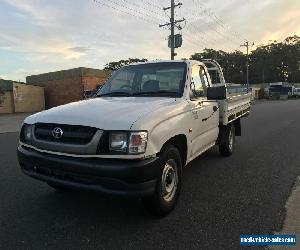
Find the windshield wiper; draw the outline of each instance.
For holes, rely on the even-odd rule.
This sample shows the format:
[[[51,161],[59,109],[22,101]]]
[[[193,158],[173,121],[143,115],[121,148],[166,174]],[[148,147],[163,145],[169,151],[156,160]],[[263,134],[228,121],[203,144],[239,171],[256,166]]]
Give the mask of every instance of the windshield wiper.
[[[100,94],[97,95],[97,97],[110,96],[131,96],[131,94],[127,92],[115,91],[117,92],[112,92]]]
[[[152,96],[159,95],[167,95],[168,97],[170,94],[173,98],[173,96],[178,97],[180,96],[180,93],[176,91],[160,90],[159,91],[155,91],[143,92],[138,92],[132,93],[132,96],[143,96],[141,95],[149,96],[154,95]]]

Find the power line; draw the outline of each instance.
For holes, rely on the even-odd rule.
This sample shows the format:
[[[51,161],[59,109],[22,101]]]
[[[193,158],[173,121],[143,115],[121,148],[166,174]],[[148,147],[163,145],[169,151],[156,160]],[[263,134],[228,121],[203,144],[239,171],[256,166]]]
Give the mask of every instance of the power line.
[[[184,35],[188,40],[190,45],[199,49],[198,47],[205,48],[205,46],[210,47],[212,43],[218,43],[216,36],[212,35],[210,31],[215,32],[219,36],[226,39],[231,43],[235,44],[238,42],[230,37],[228,32],[230,28],[210,10],[201,6],[200,7],[201,11],[200,13],[190,9],[186,12],[189,19],[194,21],[187,22],[184,18],[179,20],[175,20],[175,9],[184,10],[182,7],[182,3],[175,3],[175,0],[171,0],[171,7],[162,8],[158,2],[158,1],[139,0],[145,4],[145,5],[140,4],[126,0],[114,1],[116,0],[94,0],[95,3],[105,6],[114,10],[137,18],[152,24],[156,24],[165,29],[171,29],[171,34],[169,37],[169,46],[171,49],[171,59],[173,60],[176,54],[175,51],[175,28],[182,30],[180,23],[184,21],[186,22],[185,27],[187,31]],[[160,26],[159,21],[164,19],[163,18],[160,12],[162,9],[171,21]],[[203,15],[208,17],[216,24],[215,27],[212,23],[202,19],[196,18]],[[197,22],[200,22],[210,29],[207,31],[202,31]],[[180,38],[182,44],[182,35],[177,33],[176,38]],[[199,5],[199,1],[192,0],[194,3]],[[168,16],[166,12],[170,10],[170,16]],[[222,32],[219,28],[220,28],[224,31]],[[232,50],[234,50],[230,45]]]
[[[197,52],[199,52],[199,50],[203,49],[207,46],[204,46],[202,40],[201,42],[197,42],[197,41],[191,34],[187,33],[183,35],[186,37],[184,38],[188,40],[190,45],[197,49]]]
[[[197,25],[191,22],[189,22],[187,28],[187,29],[191,31],[192,34],[196,34],[195,33],[202,39],[208,42],[208,43],[212,43],[210,42],[211,41],[215,44],[219,42],[218,41],[215,36],[212,35],[206,32],[201,30]],[[222,37],[223,37],[222,33],[219,32],[219,31],[212,29],[210,29],[218,35]],[[206,25],[206,26],[211,27],[211,25],[209,25],[205,22],[201,20],[196,20],[199,21],[200,21]],[[229,46],[231,50],[234,50],[233,47]],[[200,33],[202,34],[201,36],[198,34]],[[227,38],[225,37],[224,37],[225,39]],[[210,40],[209,42],[209,38]]]
[[[218,29],[217,27],[212,25],[212,23],[211,23],[199,18],[197,19],[193,18],[196,19],[194,20],[199,22],[199,21],[205,25],[211,29],[209,30],[211,30],[221,37],[225,38],[225,39],[231,43],[236,44],[240,45],[239,44],[239,42],[235,40],[234,40],[230,37],[227,36],[225,32],[225,34],[219,30]],[[192,16],[195,17],[199,16],[199,13],[196,12],[192,10],[189,12],[194,15]]]
[[[189,24],[186,26],[186,30],[190,32],[190,35],[194,37],[194,40],[201,41],[203,44],[203,42],[208,45],[212,44],[211,43],[205,36],[206,35],[199,35],[201,34],[199,33],[204,34],[204,33],[198,31],[195,27],[190,24]]]
[[[149,8],[147,8],[138,4],[137,4],[134,2],[130,2],[126,0],[120,0],[122,1],[126,4],[135,6],[141,9],[145,12],[148,13],[150,12],[156,15],[157,18],[163,20],[161,17],[161,13],[155,11]],[[147,3],[148,5],[150,4],[148,3]]]
[[[213,25],[211,22],[205,21],[202,19],[199,18],[197,19],[206,25],[209,26],[211,30],[212,30],[219,35],[224,38],[228,41],[235,44],[239,44],[239,42],[235,41],[236,38],[233,39],[231,36],[232,35],[229,30],[229,28],[226,29],[225,25],[220,22],[222,21],[216,20],[213,16],[213,12],[207,9],[205,9],[202,5],[201,7],[198,1],[197,3],[202,11],[200,12],[196,12],[192,10],[188,12],[193,13],[193,17],[204,16],[208,17],[211,21],[212,19]],[[220,30],[221,28],[222,30],[222,31]]]
[[[201,46],[201,48],[205,48],[206,47],[200,44],[205,44],[209,46],[207,47],[211,46],[209,41],[205,36],[207,35],[205,34],[195,26],[191,23],[186,21],[185,19],[185,24],[184,28],[189,32],[184,33],[184,37],[188,36],[189,39],[188,39],[191,44],[192,42],[192,45],[197,46],[197,50],[199,50]],[[178,9],[181,10],[182,10],[182,8]],[[202,35],[199,34],[201,33]]]
[[[125,5],[123,5],[119,3],[117,3],[111,0],[93,0],[94,2],[102,5],[117,11],[120,12],[133,16],[149,23],[159,25],[159,22],[154,18],[150,15],[145,15],[148,17],[145,17],[144,13],[139,12],[141,11],[135,10]],[[122,7],[125,9],[121,9],[117,7]]]
[[[186,28],[189,33],[186,33],[185,36],[189,35],[189,43],[192,43],[194,47],[195,46],[198,46],[198,50],[200,46],[200,44],[204,44],[203,43],[208,45],[208,47],[211,46],[211,42],[209,41],[207,37],[211,37],[210,38],[211,41],[212,39],[215,44],[218,40],[215,37],[215,36],[210,35],[207,33],[200,30],[199,27],[191,22],[188,22],[188,25],[186,25]],[[203,21],[204,20],[199,20],[219,35],[225,38],[226,37],[221,32],[214,27],[210,26],[212,25],[208,23]],[[193,12],[193,18],[200,15],[194,14],[196,13],[190,10],[189,10],[189,15]],[[227,37],[226,38],[226,39],[230,41],[230,42],[234,42],[233,40]],[[234,50],[232,47],[230,48],[233,50]],[[205,48],[202,46],[201,46],[201,47]]]
[[[149,2],[145,0],[140,0],[140,1],[145,3],[151,6],[156,8],[157,9],[161,10],[162,8],[162,6],[157,5],[152,2]]]
[[[197,4],[198,3],[199,8],[201,8],[206,16],[208,16],[213,20],[217,22],[223,29],[229,32],[230,29],[231,31],[231,27],[224,21],[216,15],[216,13],[209,8],[208,8],[206,4],[202,2],[200,4],[200,0],[193,0],[193,2]],[[231,32],[229,33],[231,34],[237,38],[243,40],[247,40],[242,34],[236,31]]]

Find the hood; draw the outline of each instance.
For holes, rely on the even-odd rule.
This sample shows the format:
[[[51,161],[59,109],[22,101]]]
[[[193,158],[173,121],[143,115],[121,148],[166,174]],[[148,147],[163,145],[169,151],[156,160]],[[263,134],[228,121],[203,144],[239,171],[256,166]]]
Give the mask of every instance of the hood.
[[[25,119],[25,123],[31,124],[38,123],[53,123],[60,124],[79,125],[95,127],[100,129],[109,130],[129,130],[134,122],[162,107],[169,106],[173,103],[177,103],[174,98],[156,97],[103,97],[76,102],[56,107],[33,115]]]

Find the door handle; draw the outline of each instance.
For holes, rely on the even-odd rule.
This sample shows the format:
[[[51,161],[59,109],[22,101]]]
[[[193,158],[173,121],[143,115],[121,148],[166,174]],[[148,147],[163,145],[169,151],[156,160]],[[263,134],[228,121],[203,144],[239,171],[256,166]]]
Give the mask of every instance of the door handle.
[[[209,116],[205,118],[202,119],[203,122],[208,120],[209,118],[213,117],[214,113],[220,108],[216,106],[213,106],[213,113]]]

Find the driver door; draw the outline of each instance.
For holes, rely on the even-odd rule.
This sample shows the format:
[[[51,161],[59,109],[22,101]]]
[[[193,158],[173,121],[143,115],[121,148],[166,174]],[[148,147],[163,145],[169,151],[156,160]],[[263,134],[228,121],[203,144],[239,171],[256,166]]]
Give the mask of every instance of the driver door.
[[[218,106],[217,102],[212,102],[207,100],[206,90],[209,85],[208,77],[203,66],[199,65],[193,65],[192,68],[191,89],[190,96],[190,103],[192,127],[191,138],[191,155],[193,158],[197,156],[208,148],[214,144],[218,136],[219,114],[218,110],[215,111]]]

